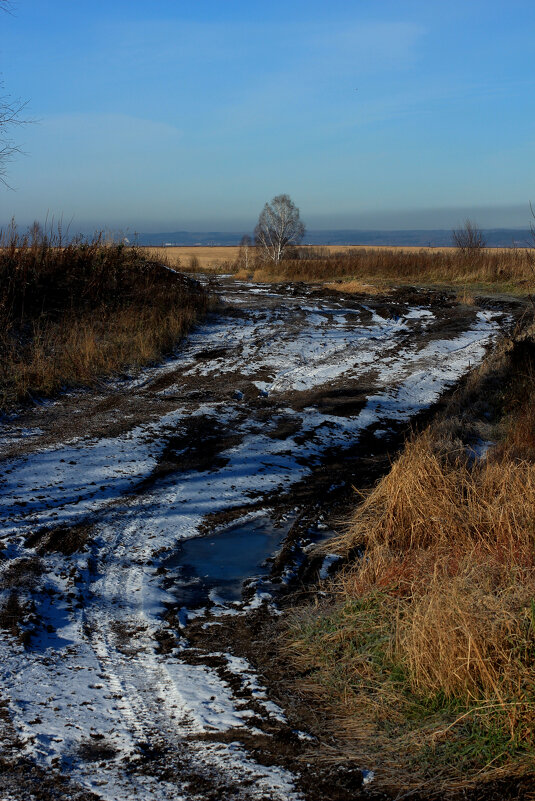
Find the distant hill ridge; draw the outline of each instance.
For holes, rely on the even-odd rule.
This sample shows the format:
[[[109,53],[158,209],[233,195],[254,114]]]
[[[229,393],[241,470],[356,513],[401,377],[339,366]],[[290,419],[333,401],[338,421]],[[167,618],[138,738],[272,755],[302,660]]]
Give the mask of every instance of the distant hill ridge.
[[[350,245],[389,246],[452,246],[452,230],[442,229],[384,230],[363,230],[343,229],[341,230],[308,230],[303,244],[320,246],[325,245],[337,246]],[[243,236],[243,232],[199,232],[177,231],[162,233],[142,233],[137,235],[137,242],[141,245],[164,246],[238,246]],[[533,245],[533,239],[528,229],[492,228],[494,229],[482,229],[486,244],[490,247],[524,247]]]

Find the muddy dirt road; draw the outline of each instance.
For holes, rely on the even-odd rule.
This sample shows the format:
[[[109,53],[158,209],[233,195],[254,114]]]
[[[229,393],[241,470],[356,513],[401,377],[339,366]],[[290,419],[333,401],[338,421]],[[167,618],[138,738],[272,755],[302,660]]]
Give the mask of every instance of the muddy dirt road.
[[[276,615],[277,593],[303,573],[308,545],[328,536],[351,492],[351,483],[367,483],[380,473],[408,423],[429,408],[477,361],[510,318],[503,310],[460,306],[443,294],[404,290],[385,298],[337,295],[302,285],[269,286],[210,279],[222,305],[165,364],[89,391],[68,394],[3,422],[0,428],[0,559],[1,601],[0,733],[2,746],[0,797],[7,799],[47,798],[145,799],[330,799],[324,785],[310,780],[317,739],[292,724],[285,710],[273,700],[237,642],[217,641],[226,620],[260,610]],[[372,764],[344,773],[348,793],[364,783],[372,791]],[[209,649],[187,635],[190,622],[209,635]],[[323,578],[336,561],[334,554],[317,567]]]

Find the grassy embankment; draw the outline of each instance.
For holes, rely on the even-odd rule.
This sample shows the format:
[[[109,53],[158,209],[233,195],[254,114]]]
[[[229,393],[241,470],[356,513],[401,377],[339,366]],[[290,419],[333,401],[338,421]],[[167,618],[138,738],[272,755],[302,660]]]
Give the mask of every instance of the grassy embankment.
[[[419,788],[439,793],[535,772],[535,328],[528,333],[507,343],[474,373],[453,399],[447,413],[422,434],[411,439],[385,478],[360,502],[344,535],[328,547],[350,557],[346,567],[327,585],[330,601],[302,611],[291,622],[284,638],[292,659],[306,675],[301,688],[330,711],[331,735],[347,758],[367,767],[377,767],[379,786],[398,792]],[[484,459],[475,458],[466,442],[494,440]]]
[[[93,240],[62,243],[59,236],[19,237],[11,230],[0,244],[0,412],[35,395],[47,396],[66,386],[89,385],[100,377],[112,374],[125,367],[149,363],[172,349],[207,308],[207,295],[194,281],[150,260],[138,249],[128,249],[116,244],[106,244],[98,236]]]
[[[309,281],[326,283],[328,287],[339,290],[358,292],[378,292],[393,284],[424,284],[457,286],[462,294],[464,289],[486,291],[508,292],[526,295],[535,290],[535,251],[529,248],[468,250],[464,252],[457,248],[389,248],[352,246],[342,247],[299,247],[293,254],[296,258],[287,259],[278,265],[255,263],[254,248],[249,249],[246,266],[244,252],[236,247],[189,247],[145,248],[152,258],[167,258],[171,265],[193,272],[233,273],[237,278],[258,281]]]

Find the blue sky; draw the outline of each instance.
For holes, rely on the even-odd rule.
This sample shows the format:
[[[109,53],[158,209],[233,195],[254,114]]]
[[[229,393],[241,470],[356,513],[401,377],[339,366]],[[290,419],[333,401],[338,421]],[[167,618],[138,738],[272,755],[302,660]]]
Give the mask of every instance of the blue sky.
[[[24,151],[8,168],[12,191],[0,189],[0,223],[14,215],[21,226],[51,215],[69,220],[76,231],[103,228],[146,231],[251,229],[265,201],[282,192],[290,193],[310,228],[381,228],[452,227],[470,214],[483,226],[526,226],[529,222],[529,200],[535,201],[533,166],[535,162],[535,3],[522,0],[449,0],[353,0],[273,0],[261,3],[239,0],[91,0],[12,0],[12,13],[0,15],[0,69],[6,92],[29,101],[25,113],[36,122],[13,132]]]

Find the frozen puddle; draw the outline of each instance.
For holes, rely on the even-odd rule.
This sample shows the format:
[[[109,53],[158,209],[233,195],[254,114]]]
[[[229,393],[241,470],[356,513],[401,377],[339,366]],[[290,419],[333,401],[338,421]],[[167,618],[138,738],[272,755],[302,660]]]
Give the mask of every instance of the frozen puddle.
[[[242,740],[286,726],[283,710],[272,704],[254,671],[239,654],[212,653],[210,667],[188,648],[179,612],[170,621],[169,610],[217,609],[218,615],[243,613],[242,588],[253,577],[267,577],[270,557],[278,550],[299,511],[287,501],[297,484],[314,501],[314,474],[329,454],[357,448],[364,431],[387,443],[391,431],[431,405],[472,366],[479,362],[504,321],[502,314],[470,308],[462,319],[456,309],[404,300],[351,300],[314,294],[304,287],[249,286],[230,282],[223,285],[228,306],[197,330],[174,359],[111,388],[122,405],[99,413],[97,434],[82,423],[63,440],[47,441],[47,414],[57,414],[61,399],[26,425],[6,424],[0,432],[0,449],[19,449],[2,463],[0,511],[1,640],[0,697],[8,702],[12,738],[19,737],[23,754],[49,770],[58,770],[102,799],[202,799],[207,780],[226,799],[301,799],[297,773],[255,761]],[[129,414],[133,422],[113,435],[113,428]],[[329,557],[321,573],[327,575],[334,557]],[[263,603],[259,592],[247,608]],[[217,628],[217,615],[205,623]]]
[[[163,562],[163,568],[174,573],[173,582],[169,590],[180,605],[190,609],[204,607],[209,599],[217,598],[218,604],[228,605],[241,600],[244,580],[264,576],[269,572],[268,558],[278,550],[288,531],[290,524],[276,526],[269,517],[254,517],[243,522],[239,522],[211,535],[184,539],[178,545],[175,553]]]

